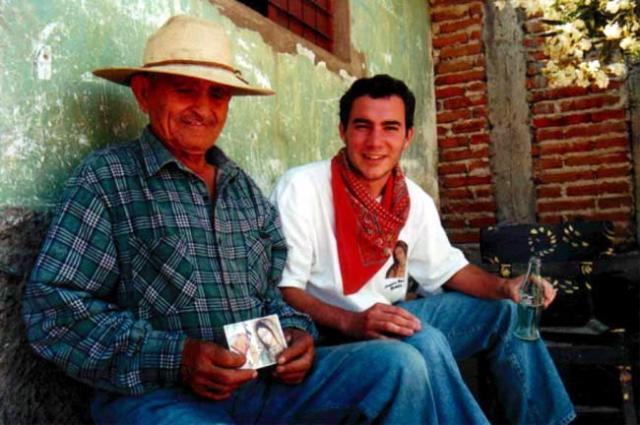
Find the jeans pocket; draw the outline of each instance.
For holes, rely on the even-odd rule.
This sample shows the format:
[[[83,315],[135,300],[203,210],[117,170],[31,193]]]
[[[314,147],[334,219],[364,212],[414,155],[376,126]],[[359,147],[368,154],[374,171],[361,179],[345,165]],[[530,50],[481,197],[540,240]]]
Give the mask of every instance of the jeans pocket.
[[[132,286],[136,295],[140,297],[140,304],[143,310],[151,310],[163,315],[177,313],[183,307],[192,303],[198,289],[194,264],[187,251],[187,243],[178,236],[163,237],[150,241],[143,241],[131,235],[129,239],[130,247],[134,253],[131,264],[132,272]]]

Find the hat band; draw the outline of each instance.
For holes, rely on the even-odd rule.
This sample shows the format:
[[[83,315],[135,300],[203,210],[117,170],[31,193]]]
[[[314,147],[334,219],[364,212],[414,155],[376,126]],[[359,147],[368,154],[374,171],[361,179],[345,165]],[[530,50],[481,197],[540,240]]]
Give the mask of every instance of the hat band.
[[[234,73],[236,77],[246,84],[250,84],[242,76],[241,71],[234,68],[228,65],[214,62],[203,61],[185,60],[166,60],[168,61],[163,61],[148,63],[143,65],[144,68],[148,68],[171,65],[191,65],[207,67],[220,68]]]

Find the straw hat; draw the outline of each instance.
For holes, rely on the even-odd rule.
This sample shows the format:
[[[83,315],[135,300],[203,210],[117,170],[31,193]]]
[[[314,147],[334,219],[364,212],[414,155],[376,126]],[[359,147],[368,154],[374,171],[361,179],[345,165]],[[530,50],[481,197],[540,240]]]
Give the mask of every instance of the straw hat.
[[[233,65],[230,41],[223,29],[208,21],[190,16],[179,15],[171,18],[152,35],[148,39],[145,47],[142,67],[103,68],[94,70],[93,74],[97,76],[122,85],[129,85],[131,76],[136,73],[147,72],[178,75],[202,79],[223,85],[231,87],[234,95],[269,95],[274,94],[273,90],[252,86],[241,77],[241,73]]]

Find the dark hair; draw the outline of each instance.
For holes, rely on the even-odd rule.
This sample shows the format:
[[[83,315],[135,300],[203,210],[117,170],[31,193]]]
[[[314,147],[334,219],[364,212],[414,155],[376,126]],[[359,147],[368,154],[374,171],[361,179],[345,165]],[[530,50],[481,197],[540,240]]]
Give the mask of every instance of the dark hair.
[[[407,131],[413,127],[415,107],[415,96],[403,81],[394,78],[388,75],[380,74],[369,78],[363,78],[356,80],[343,96],[340,98],[340,109],[339,113],[341,126],[346,129],[348,124],[350,114],[353,102],[359,97],[365,96],[369,96],[375,99],[389,97],[395,95],[399,96],[403,101],[405,109],[405,126]]]
[[[274,331],[270,325],[265,322],[265,320],[260,320],[256,323],[255,327],[256,331],[256,335],[261,344],[266,347],[269,348],[268,344],[264,341],[263,340],[259,332],[258,332],[260,328],[263,328],[270,332],[277,344],[279,341],[279,339]]]

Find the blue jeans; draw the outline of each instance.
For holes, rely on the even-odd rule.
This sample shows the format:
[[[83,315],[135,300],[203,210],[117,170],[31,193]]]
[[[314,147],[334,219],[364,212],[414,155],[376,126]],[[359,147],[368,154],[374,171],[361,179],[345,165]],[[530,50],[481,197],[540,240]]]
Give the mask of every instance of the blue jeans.
[[[141,396],[125,396],[100,392],[92,404],[92,417],[97,424],[168,424],[261,423],[271,424],[290,423],[363,423],[436,424],[434,400],[424,360],[419,351],[407,344],[400,344],[395,341],[374,341],[346,344],[334,347],[321,347],[316,350],[316,361],[308,377],[299,385],[286,385],[275,382],[267,377],[261,377],[242,386],[229,399],[217,402],[200,398],[186,389],[177,387],[157,390]]]
[[[418,317],[422,323],[421,331],[403,340],[419,350],[427,361],[429,377],[435,397],[439,422],[447,424],[472,423],[487,423],[484,417],[461,377],[455,359],[461,360],[481,351],[486,352],[497,389],[497,397],[504,409],[507,420],[514,424],[566,424],[575,418],[575,411],[551,358],[542,340],[531,342],[520,340],[512,335],[516,319],[516,305],[510,301],[483,300],[456,292],[446,292],[438,295],[397,304]]]

